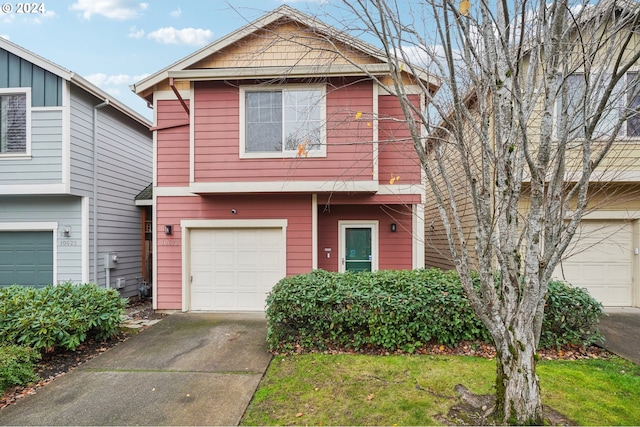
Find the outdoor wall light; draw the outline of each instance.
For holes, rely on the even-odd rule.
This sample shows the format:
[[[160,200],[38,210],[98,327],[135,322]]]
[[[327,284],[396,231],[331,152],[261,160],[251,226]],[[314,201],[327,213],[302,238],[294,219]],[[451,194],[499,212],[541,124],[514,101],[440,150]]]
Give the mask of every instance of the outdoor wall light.
[[[231,209],[231,214],[235,215],[237,214],[237,210],[235,209]]]
[[[70,227],[64,227],[63,230],[63,236],[66,237],[70,237]]]
[[[166,235],[172,235],[172,225],[165,225],[164,230]]]
[[[391,223],[390,226],[390,231],[392,232],[396,232],[397,230],[397,224],[395,223]]]

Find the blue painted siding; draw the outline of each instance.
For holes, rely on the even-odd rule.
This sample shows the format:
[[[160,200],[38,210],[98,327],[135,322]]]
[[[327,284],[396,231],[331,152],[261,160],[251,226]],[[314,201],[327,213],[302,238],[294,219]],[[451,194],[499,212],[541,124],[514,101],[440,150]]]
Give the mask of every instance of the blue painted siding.
[[[57,222],[59,226],[58,234],[54,237],[57,253],[57,274],[55,278],[56,282],[72,281],[80,284],[82,277],[81,228],[82,230],[81,198],[72,196],[0,196],[0,227],[4,223],[21,223],[22,227],[18,226],[14,231],[23,230],[29,230],[29,223],[46,222]],[[71,228],[71,234],[68,238],[62,235],[62,226],[67,226]]]
[[[97,283],[103,287],[107,281],[104,266],[104,253],[117,252],[120,259],[116,268],[110,272],[113,287],[117,278],[126,278],[126,288],[120,291],[123,296],[137,296],[136,277],[141,276],[141,236],[142,232],[141,211],[134,203],[134,197],[152,181],[152,137],[148,129],[109,106],[97,110],[97,127],[98,167],[97,171],[98,187],[97,217],[98,223],[98,236],[97,271],[94,275],[93,226],[89,228],[90,242],[90,277],[97,277]],[[90,224],[95,216],[93,206],[93,136],[94,106],[102,101],[72,86],[70,111],[71,125],[70,129],[71,161],[71,193],[89,197],[90,203],[89,210]]]
[[[53,106],[62,106],[62,78],[39,67],[3,49],[0,49],[0,88],[32,87],[32,107]]]
[[[32,111],[31,116],[31,158],[19,159],[8,158],[0,160],[0,184],[5,185],[46,184],[62,183],[62,109],[49,109]]]

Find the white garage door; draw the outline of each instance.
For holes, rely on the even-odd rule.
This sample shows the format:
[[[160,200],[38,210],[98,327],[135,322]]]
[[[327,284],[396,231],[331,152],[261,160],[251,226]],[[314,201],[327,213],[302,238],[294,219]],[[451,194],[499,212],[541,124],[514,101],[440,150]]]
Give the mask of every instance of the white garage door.
[[[632,227],[629,222],[621,221],[606,221],[584,220],[572,243],[565,254],[565,259],[555,272],[556,277],[563,278],[575,286],[587,288],[592,296],[606,306],[632,306],[633,270],[633,264],[634,250],[632,236]]]
[[[279,280],[285,276],[286,254],[285,240],[282,228],[238,228],[236,229],[192,229],[190,234],[191,266],[190,307],[192,311],[265,311],[265,296]]]

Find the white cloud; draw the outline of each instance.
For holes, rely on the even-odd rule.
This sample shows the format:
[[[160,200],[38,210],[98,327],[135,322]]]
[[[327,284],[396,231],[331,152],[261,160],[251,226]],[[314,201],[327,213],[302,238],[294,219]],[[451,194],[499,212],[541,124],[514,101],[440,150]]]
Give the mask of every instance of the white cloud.
[[[52,10],[47,10],[43,13],[29,15],[32,17],[30,21],[32,23],[37,24],[41,24],[43,21],[43,19],[48,19],[57,17],[57,14]]]
[[[0,23],[4,23],[9,24],[13,22],[15,18],[16,14],[10,13],[11,14],[6,14],[2,13],[4,14],[0,14]]]
[[[102,73],[97,73],[85,76],[86,79],[95,85],[104,89],[111,93],[112,90],[118,90],[113,86],[127,86],[136,82],[143,79],[150,74],[147,74],[132,76],[125,74],[109,75]]]
[[[141,3],[134,0],[78,0],[70,6],[71,10],[79,11],[84,19],[90,20],[93,15],[100,15],[110,19],[125,20],[132,19],[140,16],[140,13],[148,8],[148,3]]]
[[[128,35],[129,38],[139,39],[143,37],[145,33],[146,32],[142,29],[137,29],[137,27],[136,26],[132,26]]]
[[[170,16],[176,18],[180,17],[182,13],[182,11],[180,7],[177,8],[177,9],[170,12]]]
[[[148,34],[148,39],[153,39],[162,44],[174,44],[198,46],[208,43],[213,37],[213,32],[209,30],[190,28],[186,28],[178,30],[172,27],[168,27],[164,28],[161,28]]]

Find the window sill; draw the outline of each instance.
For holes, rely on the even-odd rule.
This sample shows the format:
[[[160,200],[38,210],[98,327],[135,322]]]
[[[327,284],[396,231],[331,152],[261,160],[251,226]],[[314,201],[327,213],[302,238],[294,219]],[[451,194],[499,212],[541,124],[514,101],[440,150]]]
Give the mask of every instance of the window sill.
[[[33,157],[29,154],[22,153],[16,154],[8,154],[4,153],[6,154],[0,154],[0,161],[5,160],[29,160]]]
[[[282,159],[289,158],[294,159],[317,158],[327,158],[326,151],[310,151],[305,154],[307,155],[298,155],[298,152],[292,152],[275,152],[271,153],[267,152],[262,152],[240,153],[240,159]]]

